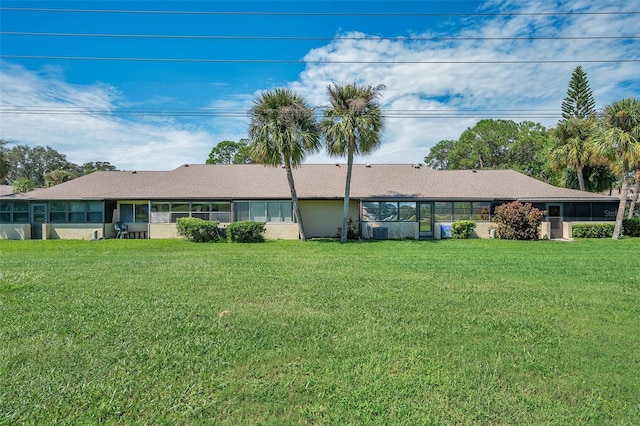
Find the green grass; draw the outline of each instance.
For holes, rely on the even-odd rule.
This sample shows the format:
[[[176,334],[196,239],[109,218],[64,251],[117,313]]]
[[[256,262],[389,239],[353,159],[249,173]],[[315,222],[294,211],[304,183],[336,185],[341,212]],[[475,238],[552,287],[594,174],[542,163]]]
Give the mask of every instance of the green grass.
[[[493,240],[397,241],[340,244],[332,241],[281,241],[262,244],[195,244],[179,240],[38,241],[0,241],[0,424],[324,424],[638,424],[640,418],[640,239],[563,241],[515,242]]]

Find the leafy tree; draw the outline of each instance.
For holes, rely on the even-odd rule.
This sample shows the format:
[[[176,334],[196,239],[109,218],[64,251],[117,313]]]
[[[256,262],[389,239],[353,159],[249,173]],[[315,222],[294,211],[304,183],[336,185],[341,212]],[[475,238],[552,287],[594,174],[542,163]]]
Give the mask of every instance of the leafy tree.
[[[45,147],[37,146],[32,148],[25,145],[17,145],[10,149],[7,154],[8,160],[11,166],[8,175],[8,181],[13,182],[20,178],[26,178],[34,182],[37,188],[45,185],[45,175],[55,170],[62,170],[75,171],[76,165],[67,161],[66,155],[60,153],[49,146]]]
[[[518,130],[518,125],[514,122],[510,120],[499,120],[485,119],[479,121],[475,126],[464,131],[455,145],[450,157],[450,169],[495,169],[504,168],[508,162],[506,155],[508,148],[514,141],[517,136]]]
[[[580,190],[585,191],[584,168],[589,165],[592,153],[588,141],[591,135],[593,127],[593,121],[580,119],[575,117],[566,119],[558,123],[557,127],[552,131],[555,143],[550,152],[549,162],[552,168],[556,170],[562,170],[568,168],[575,170]]]
[[[5,182],[10,170],[10,164],[8,159],[6,150],[5,145],[10,142],[0,139],[0,184]]]
[[[595,192],[600,192],[611,191],[618,179],[608,165],[585,165],[583,169],[584,181],[586,191]],[[563,173],[561,186],[568,188],[579,189],[579,184],[577,175],[575,170],[567,168]]]
[[[253,163],[251,156],[251,151],[247,139],[242,139],[238,142],[232,141],[224,141],[220,142],[212,149],[206,162],[206,164],[249,164]]]
[[[601,118],[601,126],[593,142],[594,151],[597,156],[610,162],[612,169],[620,171],[621,187],[620,202],[616,218],[616,224],[614,230],[613,239],[617,240],[621,234],[628,192],[628,178],[630,166],[640,161],[640,100],[636,98],[625,98],[606,106]]]
[[[570,80],[567,94],[562,103],[562,116],[564,120],[575,118],[582,120],[592,118],[596,115],[595,102],[590,88],[588,82],[587,75],[581,66],[577,66],[573,72]]]
[[[17,179],[13,182],[13,192],[16,193],[20,193],[27,192],[31,191],[36,188],[36,184],[31,179],[22,177]]]
[[[504,163],[505,167],[516,170],[522,173],[540,180],[550,183],[554,181],[555,174],[548,164],[547,152],[551,143],[551,138],[546,128],[540,124],[528,121],[525,121],[517,124],[517,132],[514,139],[509,146],[506,147]]]
[[[628,214],[627,219],[632,219],[635,213],[636,207],[638,202],[640,190],[640,159],[638,159],[635,164],[634,169],[635,167],[635,174],[634,179],[635,181],[633,191],[633,195],[630,206]]]
[[[109,162],[105,162],[99,161],[97,162],[86,162],[81,165],[77,168],[79,175],[84,175],[92,173],[96,171],[114,171],[118,169],[113,165]]]
[[[449,169],[449,156],[455,147],[456,141],[452,140],[441,140],[432,147],[431,148],[428,155],[424,159],[425,163],[430,167],[435,170],[445,170]]]
[[[533,207],[531,203],[522,204],[516,200],[510,203],[497,206],[494,213],[493,220],[496,224],[496,236],[501,239],[522,240],[537,240],[539,237],[539,227],[546,212]]]
[[[78,177],[77,174],[68,170],[55,170],[50,172],[45,175],[45,187],[51,187],[60,184]]]
[[[589,139],[592,134],[596,112],[594,99],[588,83],[587,76],[582,67],[578,65],[572,74],[567,94],[562,103],[562,118],[553,133],[555,143],[550,152],[550,165],[557,171],[569,168],[575,170],[578,182],[578,188],[584,192],[586,188],[583,169],[590,164],[592,153],[589,146]]]
[[[249,131],[249,135],[252,146],[251,151],[251,157],[263,164],[277,167],[284,164],[290,189],[295,217],[298,224],[301,240],[306,241],[305,233],[292,171],[293,168],[301,164],[306,154],[317,151],[320,146],[320,131],[314,116],[314,112],[303,97],[286,88],[278,88],[263,93],[255,100],[250,112],[251,120]]]
[[[343,220],[341,230],[341,242],[346,242],[348,237],[349,200],[352,169],[354,156],[358,154],[367,154],[376,149],[381,143],[381,133],[383,129],[383,120],[378,99],[385,86],[361,86],[353,83],[344,85],[335,84],[328,86],[328,90],[331,106],[325,110],[321,126],[327,142],[327,149],[330,155],[347,157],[347,170],[343,214]]]

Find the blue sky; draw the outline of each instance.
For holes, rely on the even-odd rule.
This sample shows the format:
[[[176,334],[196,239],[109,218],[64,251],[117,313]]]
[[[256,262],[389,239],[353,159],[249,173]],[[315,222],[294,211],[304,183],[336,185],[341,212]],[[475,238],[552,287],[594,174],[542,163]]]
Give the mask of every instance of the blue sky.
[[[216,142],[246,138],[248,124],[247,112],[259,91],[286,86],[300,92],[316,107],[327,106],[326,85],[351,82],[386,86],[381,102],[387,119],[382,148],[356,162],[420,163],[435,142],[455,138],[482,118],[502,118],[556,125],[572,71],[580,64],[586,70],[598,108],[623,97],[640,96],[640,1],[532,1],[517,0],[447,1],[53,1],[3,0],[0,4],[0,137],[28,145],[50,145],[74,162],[109,161],[120,169],[167,170],[185,163],[203,163]],[[323,153],[308,157],[307,162],[337,161]]]

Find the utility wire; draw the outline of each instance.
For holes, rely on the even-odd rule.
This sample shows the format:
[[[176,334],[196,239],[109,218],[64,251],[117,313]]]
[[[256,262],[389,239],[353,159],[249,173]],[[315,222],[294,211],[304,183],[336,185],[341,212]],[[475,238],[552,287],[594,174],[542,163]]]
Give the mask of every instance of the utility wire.
[[[122,61],[145,62],[186,63],[246,63],[261,64],[270,63],[293,64],[359,64],[380,65],[409,64],[534,64],[557,63],[635,63],[640,62],[639,58],[619,59],[605,59],[579,60],[575,59],[507,60],[435,60],[413,61],[370,61],[348,60],[315,60],[293,59],[216,59],[194,58],[170,58],[116,57],[70,56],[36,55],[12,55],[0,54],[0,59],[21,59],[54,60],[99,61]]]
[[[352,17],[356,16],[375,17],[404,17],[408,16],[431,17],[465,17],[478,16],[482,17],[497,16],[563,16],[582,15],[586,16],[601,15],[639,15],[640,11],[583,12],[579,11],[555,12],[287,12],[265,11],[196,11],[174,10],[138,10],[116,9],[81,9],[31,8],[9,7],[0,7],[0,11],[41,12],[64,13],[101,13],[124,14],[188,15],[253,16],[315,16],[319,17],[332,16],[339,16]]]
[[[546,37],[533,36],[529,37],[440,37],[436,36],[430,37],[405,37],[401,36],[389,37],[379,36],[356,37],[338,36],[334,37],[324,36],[261,36],[235,35],[180,35],[158,34],[127,34],[105,33],[69,33],[47,32],[32,32],[0,31],[0,35],[21,36],[69,37],[121,38],[175,39],[244,40],[262,40],[269,41],[280,40],[293,41],[298,40],[305,41],[314,40],[318,41],[341,40],[374,40],[421,41],[471,41],[494,40],[614,40],[640,39],[640,36],[568,36]]]
[[[24,106],[23,106],[0,106],[0,114],[25,115],[82,115],[110,117],[115,116],[146,116],[169,117],[212,117],[249,118],[248,111],[217,109],[182,109],[174,110],[115,108],[111,109],[87,107]],[[559,118],[559,111],[553,110],[455,110],[450,109],[437,111],[415,110],[382,110],[382,116],[386,118],[424,119],[433,118],[475,118],[479,117],[506,118]],[[315,107],[316,112],[320,112],[329,107]]]

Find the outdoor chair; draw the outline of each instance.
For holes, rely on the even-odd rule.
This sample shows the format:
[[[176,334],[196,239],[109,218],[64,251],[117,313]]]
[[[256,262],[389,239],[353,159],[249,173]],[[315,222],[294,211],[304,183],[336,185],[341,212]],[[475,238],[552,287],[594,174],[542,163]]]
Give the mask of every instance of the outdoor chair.
[[[123,238],[128,237],[128,226],[126,223],[122,222],[117,222],[114,224],[114,228],[116,232],[116,238]]]

